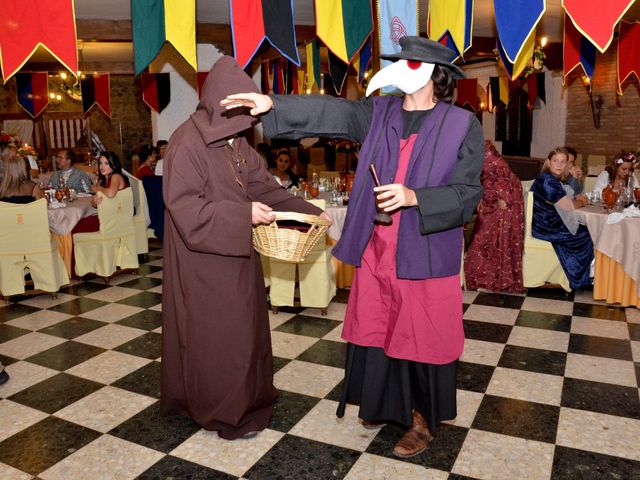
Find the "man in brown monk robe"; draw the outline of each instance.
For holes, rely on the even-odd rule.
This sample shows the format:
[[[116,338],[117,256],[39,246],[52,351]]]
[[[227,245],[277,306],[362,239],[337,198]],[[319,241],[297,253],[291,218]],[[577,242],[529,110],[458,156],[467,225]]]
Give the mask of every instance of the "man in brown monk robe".
[[[272,352],[264,282],[259,254],[252,248],[251,225],[271,223],[273,210],[321,214],[321,210],[300,198],[295,197],[279,186],[263,165],[262,159],[239,134],[258,122],[247,111],[229,112],[218,104],[231,93],[257,90],[253,82],[230,57],[222,57],[213,67],[203,87],[201,100],[195,112],[171,136],[164,164],[163,194],[165,203],[161,396],[162,414],[186,413],[204,428],[217,431],[221,438],[234,439],[266,428],[272,413],[272,404],[277,394],[273,384]]]

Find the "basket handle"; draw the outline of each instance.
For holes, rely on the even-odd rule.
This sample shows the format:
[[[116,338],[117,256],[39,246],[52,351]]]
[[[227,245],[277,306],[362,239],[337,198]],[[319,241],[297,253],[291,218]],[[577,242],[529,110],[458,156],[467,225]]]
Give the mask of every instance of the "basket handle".
[[[315,215],[301,213],[295,212],[286,212],[276,211],[272,212],[275,216],[274,218],[276,221],[281,220],[292,220],[306,223],[314,225],[325,226],[330,226],[332,222],[328,220]]]

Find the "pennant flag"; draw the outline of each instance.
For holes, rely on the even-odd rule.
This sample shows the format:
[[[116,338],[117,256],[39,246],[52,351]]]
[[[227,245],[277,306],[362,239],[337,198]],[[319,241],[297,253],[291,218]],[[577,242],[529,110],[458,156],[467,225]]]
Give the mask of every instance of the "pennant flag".
[[[632,73],[640,82],[640,22],[628,22],[622,21],[620,24],[617,59],[618,81],[617,93],[622,96],[622,90],[621,85]]]
[[[305,72],[304,70],[300,69],[297,70],[298,82],[298,92],[296,93],[302,93],[304,92]]]
[[[135,74],[139,75],[157,56],[166,41],[171,43],[179,54],[197,71],[196,40],[196,7],[195,0],[131,0],[131,13],[134,53]]]
[[[261,65],[261,91],[263,94],[267,94],[270,92],[271,86],[269,72],[269,61],[264,61]]]
[[[378,16],[379,48],[381,53],[388,54],[399,53],[401,49],[399,41],[401,37],[418,35],[418,5],[417,0],[379,0],[378,7]],[[386,94],[400,92],[394,87],[382,87],[381,92]],[[380,64],[381,69],[393,63],[393,61],[381,59]]]
[[[490,106],[490,110],[492,110],[501,102],[508,106],[509,96],[509,81],[507,77],[490,77],[490,95],[491,99]]]
[[[546,103],[546,76],[545,72],[540,72],[535,74],[536,77],[537,93],[538,98],[544,103]]]
[[[353,65],[355,69],[358,73],[358,83],[362,83],[366,72],[368,70],[372,60],[371,55],[371,39],[369,39],[354,60]]]
[[[110,77],[109,73],[103,73],[101,74],[88,74],[81,78],[80,83],[83,107],[85,113],[89,111],[95,103],[111,119],[110,98]]]
[[[272,89],[274,94],[282,94],[286,93],[285,88],[284,82],[284,78],[281,65],[279,60],[275,60],[272,62],[273,74]]]
[[[197,86],[198,96],[199,100],[201,98],[202,88],[205,81],[207,77],[209,72],[205,72],[197,72]]]
[[[331,51],[346,64],[350,64],[356,54],[362,47],[373,30],[373,22],[371,0],[315,0],[316,31],[317,35],[327,47]]]
[[[462,79],[457,81],[457,92],[456,103],[462,107],[467,104],[475,111],[479,110],[477,78],[469,78],[467,79]]]
[[[463,55],[465,51],[471,47],[472,39],[473,0],[430,0],[427,25],[429,38],[436,39],[450,48],[456,53],[452,61]],[[446,39],[443,43],[442,39]]]
[[[524,47],[515,64],[512,64],[507,57],[500,41],[497,41],[497,50],[510,80],[514,80],[520,76],[533,56],[535,37],[535,32],[532,33],[525,43]]]
[[[159,113],[170,103],[170,73],[156,73],[158,74],[143,73],[142,76],[143,101],[152,109]]]
[[[565,14],[564,31],[563,54],[563,73],[565,80],[569,73],[579,66],[583,69],[584,73],[591,79],[594,73],[596,58],[596,47],[577,30],[574,25],[572,20]]]
[[[337,94],[341,96],[342,91],[348,71],[348,66],[330,50],[328,52],[329,74],[330,72],[331,80],[332,84]]]
[[[529,75],[526,79],[528,87],[528,94],[529,98],[528,103],[530,108],[534,107],[536,99],[540,99],[542,102],[546,102],[545,83],[545,72],[538,73]]]
[[[230,12],[233,44],[236,61],[243,69],[247,66],[265,39],[285,57],[299,66],[300,62],[296,42],[296,36],[294,23],[293,0],[230,0]]]
[[[49,101],[48,86],[48,72],[36,72],[34,73],[20,73],[16,74],[16,84],[17,102],[25,111],[35,118],[47,107]]]
[[[307,78],[307,87],[310,91],[315,83],[318,89],[320,89],[320,55],[318,41],[314,39],[314,40],[306,44]]]
[[[498,49],[511,79],[517,78],[524,69],[532,56],[535,39],[535,29],[545,11],[545,0],[494,0],[494,6],[496,21],[496,26],[499,39],[498,44]]]
[[[73,4],[73,0],[3,0],[0,18],[0,61],[3,79],[5,83],[26,63],[40,45],[44,47],[66,68],[75,76],[78,69],[77,40]]]
[[[612,41],[615,27],[635,0],[562,0],[562,4],[567,14],[572,20],[577,30],[596,46],[601,53],[604,53]]]

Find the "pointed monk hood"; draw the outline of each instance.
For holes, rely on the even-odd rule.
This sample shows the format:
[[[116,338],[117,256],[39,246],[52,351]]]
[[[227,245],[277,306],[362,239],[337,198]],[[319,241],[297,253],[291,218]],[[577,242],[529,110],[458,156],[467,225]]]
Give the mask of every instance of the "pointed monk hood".
[[[209,145],[216,146],[223,145],[226,139],[234,137],[239,133],[257,124],[259,119],[249,114],[249,108],[239,108],[227,110],[219,104],[221,100],[234,93],[258,92],[257,87],[253,81],[239,66],[232,57],[224,56],[217,61],[213,66],[205,81],[202,89],[201,100],[191,118],[203,139]]]

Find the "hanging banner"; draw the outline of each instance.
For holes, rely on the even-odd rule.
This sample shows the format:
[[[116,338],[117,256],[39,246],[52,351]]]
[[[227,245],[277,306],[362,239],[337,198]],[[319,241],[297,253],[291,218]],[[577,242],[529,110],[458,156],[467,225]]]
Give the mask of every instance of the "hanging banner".
[[[287,87],[287,92],[291,94],[298,94],[300,91],[298,79],[299,78],[298,73],[298,67],[292,62],[287,61],[288,67],[287,72],[288,76]]]
[[[564,81],[568,75],[577,67],[581,67],[584,72],[590,80],[593,76],[596,59],[596,47],[577,30],[569,16],[565,14],[563,50],[563,69]]]
[[[620,24],[618,46],[617,60],[618,84],[617,93],[622,96],[622,83],[633,73],[640,82],[640,22],[630,22],[622,21]]]
[[[271,89],[271,85],[269,73],[269,62],[264,60],[261,64],[261,92],[264,94],[268,94]]]
[[[77,42],[73,0],[3,0],[0,18],[0,61],[4,83],[8,81],[31,57],[40,45],[47,50],[67,69],[76,77],[78,69]]]
[[[490,96],[491,100],[489,108],[492,112],[499,102],[503,102],[505,106],[508,105],[509,99],[509,82],[508,77],[490,77]]]
[[[284,94],[285,90],[283,74],[281,66],[279,60],[275,60],[271,62],[273,73],[272,86],[272,90],[274,94]]]
[[[149,107],[159,113],[170,103],[170,73],[156,73],[158,74],[143,73],[141,77],[142,82],[143,100]]]
[[[399,41],[403,36],[413,36],[418,35],[418,5],[417,0],[379,0],[378,5],[378,19],[379,51],[384,54],[400,53],[401,49]],[[387,94],[400,91],[394,87],[382,87],[381,92]],[[393,63],[393,61],[381,59],[380,64],[381,69]]]
[[[41,114],[43,110],[47,107],[49,101],[48,84],[48,72],[35,72],[33,73],[18,73],[15,75],[17,100],[18,104],[28,113],[34,118]]]
[[[535,101],[539,98],[544,104],[546,101],[545,74],[545,72],[539,72],[541,73],[530,74],[526,79],[528,88],[528,92],[529,100],[528,99],[529,108],[533,108],[535,105]]]
[[[466,104],[470,106],[475,111],[479,110],[478,91],[478,85],[477,78],[470,78],[466,79],[461,79],[457,81],[456,89],[457,88],[456,104],[462,107]]]
[[[452,61],[464,55],[464,52],[471,47],[472,41],[473,7],[474,3],[473,0],[430,0],[429,7],[427,27],[429,38],[435,39],[450,48],[456,53]]]
[[[373,20],[371,4],[371,0],[315,0],[316,34],[333,53],[346,64],[350,64],[354,57],[362,47],[373,30]]]
[[[171,43],[179,54],[180,54],[197,73],[196,36],[196,9],[195,0],[131,0],[131,15],[134,51],[134,63],[136,76],[140,74],[157,56],[165,42]]]
[[[358,54],[355,58],[353,62],[354,69],[358,72],[358,83],[362,83],[364,79],[366,70],[368,70],[372,60],[371,55],[371,38],[365,44]]]
[[[604,53],[612,41],[615,27],[635,0],[562,0],[562,5],[578,31],[594,45],[596,46],[601,53]]]
[[[332,84],[335,91],[338,95],[342,95],[342,90],[347,76],[348,70],[348,65],[339,58],[329,49],[328,54],[329,71],[331,79]]]
[[[246,68],[258,49],[265,39],[285,57],[299,66],[300,61],[296,45],[296,37],[294,21],[293,0],[230,0],[230,13],[234,54],[237,62],[242,68]]]
[[[111,119],[110,98],[110,74],[106,73],[96,74],[86,74],[80,81],[83,109],[86,114],[92,107],[95,103]]]
[[[307,87],[310,91],[315,83],[319,91],[321,83],[320,78],[321,73],[320,68],[320,55],[318,41],[314,39],[314,40],[306,44],[307,78]]]
[[[535,30],[546,9],[545,0],[494,0],[494,6],[498,39],[498,50],[511,80],[517,78],[522,72],[533,55],[533,49],[535,41]]]

